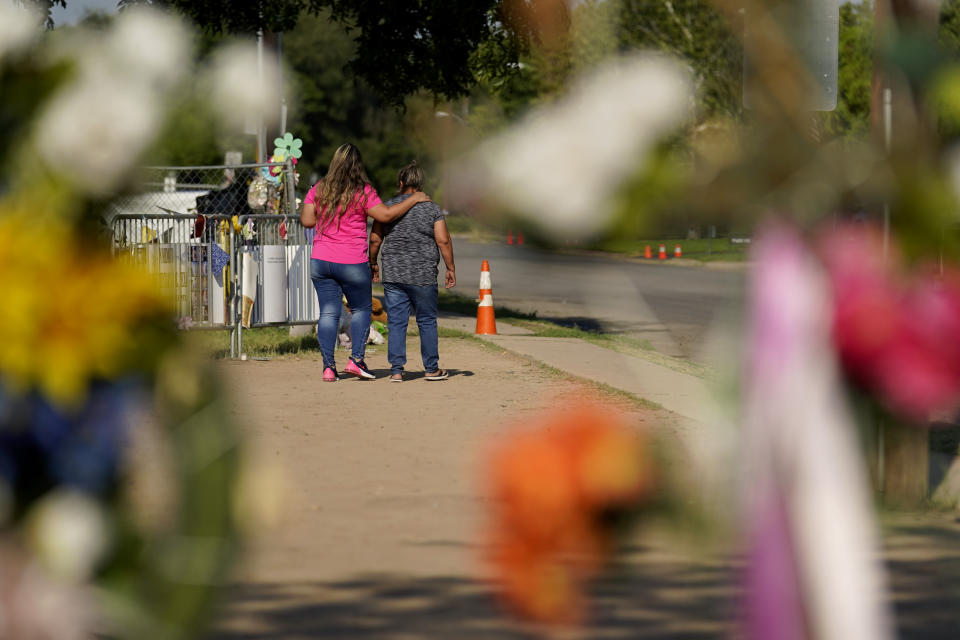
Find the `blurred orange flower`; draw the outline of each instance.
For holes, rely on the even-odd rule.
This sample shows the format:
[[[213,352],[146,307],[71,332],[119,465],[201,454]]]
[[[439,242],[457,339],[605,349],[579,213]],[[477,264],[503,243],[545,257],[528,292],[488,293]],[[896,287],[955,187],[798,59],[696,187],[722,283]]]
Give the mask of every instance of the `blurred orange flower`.
[[[566,624],[579,622],[585,614],[583,583],[598,572],[609,555],[612,543],[607,516],[613,511],[625,511],[636,507],[651,490],[653,475],[641,434],[628,427],[622,415],[593,404],[580,404],[545,413],[518,433],[511,432],[490,457],[487,476],[492,508],[488,561],[498,590],[508,606],[525,617],[545,623]]]

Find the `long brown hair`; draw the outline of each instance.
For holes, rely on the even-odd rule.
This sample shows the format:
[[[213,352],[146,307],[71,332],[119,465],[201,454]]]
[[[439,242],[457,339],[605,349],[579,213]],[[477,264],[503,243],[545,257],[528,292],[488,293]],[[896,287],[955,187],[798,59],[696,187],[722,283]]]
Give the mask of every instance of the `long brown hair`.
[[[334,153],[325,178],[321,181],[316,200],[316,207],[318,211],[318,227],[324,227],[336,219],[338,228],[342,217],[352,202],[359,197],[364,198],[359,204],[365,207],[366,201],[365,186],[371,183],[365,171],[359,149],[355,145],[348,143],[340,146]]]

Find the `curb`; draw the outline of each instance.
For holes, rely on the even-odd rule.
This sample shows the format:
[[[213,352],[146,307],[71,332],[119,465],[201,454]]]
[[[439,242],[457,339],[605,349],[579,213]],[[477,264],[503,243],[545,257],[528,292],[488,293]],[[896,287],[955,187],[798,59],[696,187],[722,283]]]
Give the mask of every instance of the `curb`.
[[[474,338],[511,354],[559,371],[566,375],[623,393],[641,402],[648,403],[664,410],[695,421],[703,421],[707,418],[699,408],[708,406],[710,381],[688,371],[683,371],[666,363],[611,349],[577,338],[538,337],[525,332],[523,328],[515,327],[518,331],[500,332],[496,335],[475,335],[463,330],[463,322],[471,322],[468,317],[458,315],[455,322],[460,324],[458,330]],[[607,362],[614,362],[618,370],[633,371],[635,375],[626,377],[602,375]],[[587,365],[579,370],[569,368],[571,352],[558,344],[557,341],[568,342],[578,353],[573,358]],[[531,342],[553,343],[554,350],[543,351],[544,345],[533,348]],[[501,327],[511,326],[508,322],[503,321]]]

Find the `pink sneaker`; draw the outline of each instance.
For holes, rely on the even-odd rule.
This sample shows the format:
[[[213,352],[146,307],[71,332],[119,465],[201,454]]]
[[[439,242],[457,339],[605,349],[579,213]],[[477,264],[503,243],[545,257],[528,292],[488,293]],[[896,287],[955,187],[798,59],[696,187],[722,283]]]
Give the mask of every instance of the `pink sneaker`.
[[[363,360],[359,361],[354,361],[351,357],[345,367],[345,372],[356,375],[363,378],[370,379],[375,379],[376,376],[369,371]]]
[[[331,367],[328,367],[324,369],[322,378],[324,382],[334,382],[340,379],[335,369]]]

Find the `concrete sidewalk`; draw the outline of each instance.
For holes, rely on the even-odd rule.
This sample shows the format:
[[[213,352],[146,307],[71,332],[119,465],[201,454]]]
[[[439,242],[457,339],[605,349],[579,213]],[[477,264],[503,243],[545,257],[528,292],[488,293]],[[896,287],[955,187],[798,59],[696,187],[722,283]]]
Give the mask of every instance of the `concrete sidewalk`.
[[[707,381],[699,377],[681,372],[647,360],[601,347],[576,338],[536,337],[528,330],[498,319],[497,325],[498,335],[477,337],[508,350],[525,356],[575,376],[604,384],[658,404],[669,411],[698,422],[708,422],[713,406]],[[475,319],[464,316],[444,315],[438,320],[441,327],[473,333],[475,329]]]

